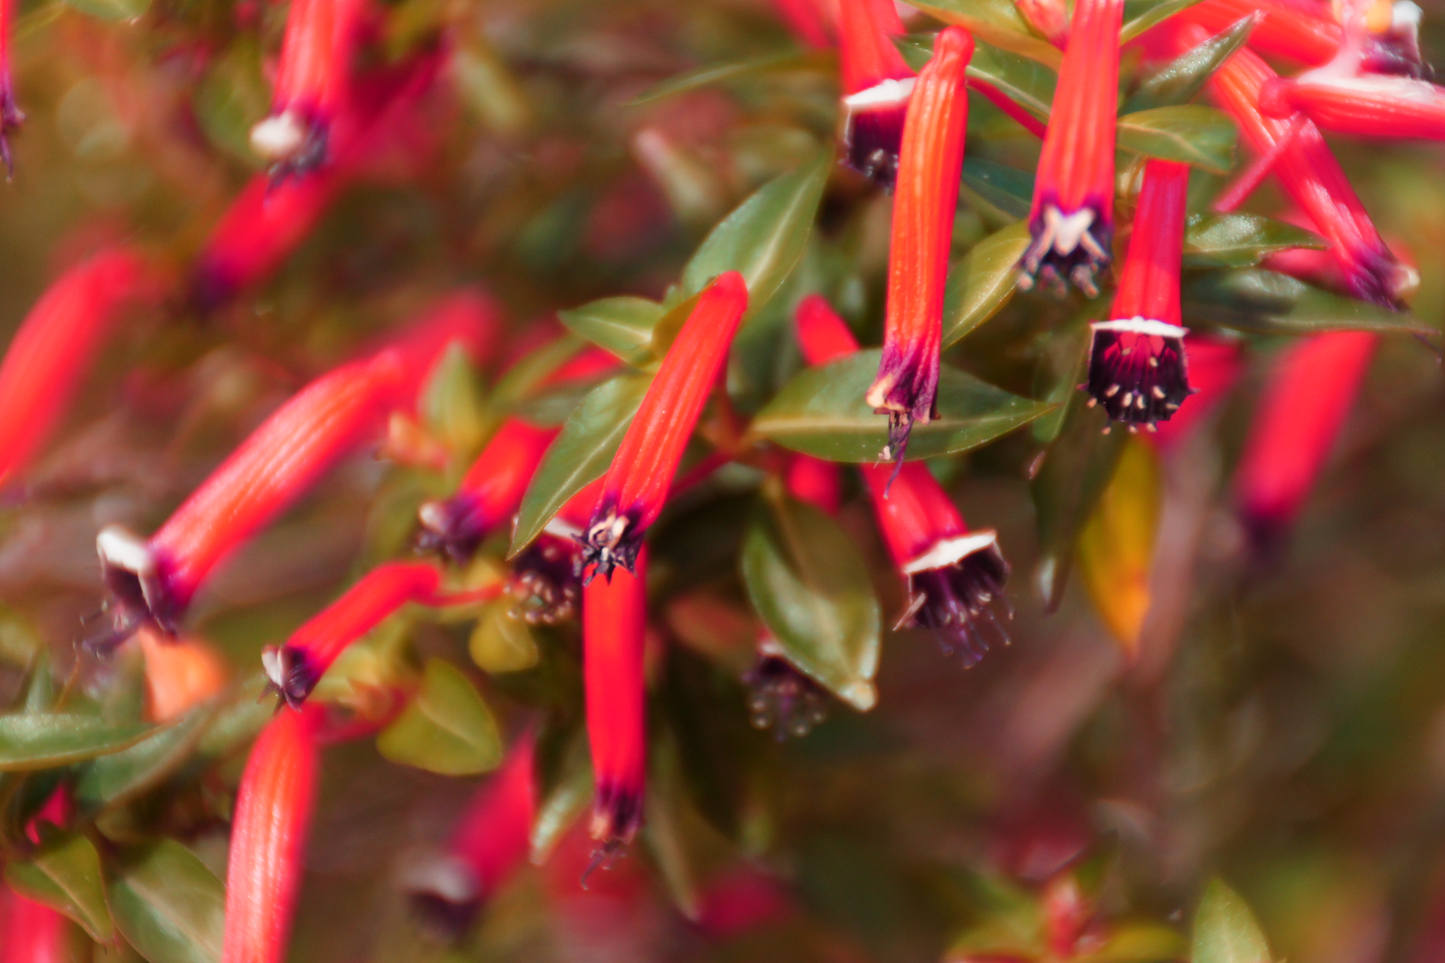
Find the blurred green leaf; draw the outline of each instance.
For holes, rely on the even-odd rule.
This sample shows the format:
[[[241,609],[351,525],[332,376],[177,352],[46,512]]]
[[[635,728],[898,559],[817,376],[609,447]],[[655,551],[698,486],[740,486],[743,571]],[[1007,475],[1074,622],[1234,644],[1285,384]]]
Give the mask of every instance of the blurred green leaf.
[[[78,923],[95,941],[108,941],[114,934],[114,925],[106,900],[99,855],[94,845],[83,834],[59,832],[51,824],[42,822],[40,826],[40,845],[28,860],[7,862],[4,874],[6,883],[18,894],[51,907]]]
[[[1034,393],[1057,407],[1032,422],[1031,431],[1036,440],[1045,444],[1053,442],[1061,431],[1071,409],[1071,404],[1080,385],[1084,380],[1092,338],[1089,322],[1094,319],[1086,316],[1057,331],[1047,342],[1047,348],[1035,378]]]
[[[454,343],[449,345],[422,388],[417,407],[423,424],[431,434],[445,443],[450,451],[468,458],[480,448],[491,424],[487,409],[486,396],[479,374],[460,345]]]
[[[211,61],[207,72],[195,89],[192,99],[192,110],[201,129],[209,140],[234,160],[254,169],[260,169],[264,164],[250,146],[250,131],[255,124],[265,118],[271,108],[271,92],[263,76],[260,48],[253,40],[241,39],[221,56]]]
[[[125,802],[156,785],[180,768],[192,753],[217,711],[215,705],[204,705],[191,710],[175,724],[160,730],[125,750],[91,761],[82,768],[73,790],[76,803],[83,812],[96,812],[108,806]]]
[[[139,723],[112,724],[97,716],[37,713],[0,716],[0,771],[31,770],[66,765],[121,751],[142,740],[156,730],[155,726]]]
[[[135,21],[144,15],[150,7],[150,0],[64,0],[69,6],[87,15],[106,21]]]
[[[1126,114],[1148,109],[1188,103],[1201,91],[1211,76],[1248,38],[1256,22],[1255,17],[1245,17],[1224,32],[1214,35],[1153,72],[1146,78],[1121,109],[1121,113]]]
[[[965,257],[951,268],[947,283],[943,316],[943,347],[948,348],[1000,311],[1013,296],[1017,288],[1016,265],[1031,239],[1027,223],[1020,221],[1001,230],[979,242]]]
[[[1057,71],[1039,60],[977,40],[975,50],[966,71],[968,78],[987,83],[1005,94],[1022,107],[1042,119],[1048,119],[1057,81]],[[912,34],[895,41],[906,62],[915,70],[921,69],[931,57],[936,34]],[[1049,44],[1048,49],[1059,52]]]
[[[539,657],[538,649],[527,622],[512,615],[513,602],[506,597],[490,604],[476,624],[469,641],[469,653],[474,663],[486,672],[499,673],[522,671],[537,664]]]
[[[115,864],[108,891],[118,928],[127,941],[150,963],[219,963],[222,951],[226,892],[224,883],[187,848],[172,839],[163,839],[152,845],[122,854]]]
[[[724,83],[736,79],[799,70],[830,73],[836,65],[837,55],[832,50],[793,52],[766,56],[728,64],[712,65],[683,73],[656,84],[627,102],[624,106],[633,107],[654,102],[672,96]]]
[[[654,360],[651,345],[653,328],[666,312],[661,304],[644,298],[627,296],[602,298],[575,308],[558,312],[558,317],[570,330],[612,353],[627,363],[641,368]]]
[[[658,363],[666,355],[695,309],[702,292],[700,292],[670,306],[654,327],[651,336],[650,351]]]
[[[1059,49],[1037,35],[1018,11],[1012,0],[933,0],[926,2],[913,1],[912,5],[947,23],[958,24],[967,28],[979,39],[1003,51],[1046,64],[1056,70],[1063,55]]]
[[[887,440],[887,417],[875,413],[863,396],[876,376],[881,350],[873,349],[859,352],[825,366],[806,368],[799,372],[757,416],[751,430],[793,450],[836,461],[876,462]],[[942,367],[938,393],[938,418],[914,427],[906,455],[911,460],[961,452],[987,443],[1045,414],[1051,406],[1008,393],[949,366]]]
[[[546,739],[540,739],[538,747],[538,766],[539,800],[531,835],[531,860],[536,866],[545,863],[565,832],[572,826],[593,798],[593,776],[586,733],[581,725],[569,725],[556,732],[549,751],[544,752]]]
[[[1182,294],[1184,318],[1194,321],[1203,321],[1239,330],[1264,334],[1312,334],[1336,331],[1369,331],[1383,333],[1435,334],[1434,328],[1412,315],[1329,292],[1282,274],[1257,268],[1203,272],[1186,280]]]
[[[686,804],[678,750],[674,739],[664,738],[656,746],[650,766],[646,818],[640,832],[641,842],[657,866],[667,892],[673,904],[684,918],[695,923],[699,920],[702,906],[693,861],[681,823]]]
[[[512,558],[539,535],[546,525],[572,496],[606,472],[651,382],[650,376],[616,377],[593,389],[577,412],[567,420],[561,433],[548,449],[529,486],[519,511],[509,552]]]
[[[962,174],[962,186],[974,207],[983,206],[997,220],[1012,222],[1026,218],[1031,207],[1034,179],[1033,174],[1028,171],[972,157],[965,157]]]
[[[1124,12],[1124,22],[1121,32],[1121,43],[1126,43],[1173,15],[1198,3],[1201,0],[1127,0]]]
[[[1269,963],[1272,959],[1267,941],[1247,903],[1222,880],[1215,878],[1208,885],[1197,909],[1194,921],[1192,963]]]
[[[19,667],[31,666],[37,655],[45,650],[45,644],[34,624],[22,613],[8,606],[0,604],[0,660],[7,664]]]
[[[1268,255],[1293,248],[1324,248],[1325,242],[1318,235],[1299,227],[1258,215],[1241,213],[1195,215],[1191,217],[1186,228],[1183,263],[1186,268],[1246,267],[1257,264]]]
[[[1145,922],[1128,922],[1111,929],[1102,948],[1073,957],[1074,963],[1164,963],[1184,958],[1188,950],[1187,942],[1181,934],[1163,925]],[[1266,959],[1258,963],[1269,963]]]
[[[502,746],[496,724],[488,707],[467,677],[447,661],[431,658],[426,664],[421,688],[409,706],[377,738],[378,752],[391,761],[446,775],[469,775],[493,770],[502,760]]]
[[[1235,124],[1228,115],[1214,108],[1193,104],[1154,108],[1119,117],[1117,131],[1118,147],[1148,156],[1185,163],[1219,174],[1227,173],[1232,167],[1238,134]]]
[[[881,635],[881,613],[865,565],[852,540],[828,515],[811,505],[777,493],[760,505],[749,524],[741,558],[742,574],[750,601],[792,664],[860,712],[872,708],[877,698],[872,681],[877,665]]]

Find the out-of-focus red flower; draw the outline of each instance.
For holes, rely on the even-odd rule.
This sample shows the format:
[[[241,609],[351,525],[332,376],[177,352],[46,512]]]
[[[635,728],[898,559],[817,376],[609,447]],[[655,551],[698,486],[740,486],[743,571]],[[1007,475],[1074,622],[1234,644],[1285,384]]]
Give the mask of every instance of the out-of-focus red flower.
[[[794,36],[805,46],[815,49],[824,49],[833,45],[833,25],[830,18],[822,8],[819,0],[771,0],[772,7]]]
[[[145,661],[148,718],[158,722],[168,722],[222,692],[228,683],[230,673],[226,664],[217,651],[201,639],[188,637],[169,639],[144,626],[136,635]]]
[[[748,295],[743,276],[734,270],[720,275],[702,294],[659,369],[606,474],[603,489],[586,532],[584,566],[594,567],[588,579],[597,574],[609,577],[617,564],[631,569],[646,529],[657,519],[688,440],[710,392],[724,366],[732,339],[747,307]]]
[[[1037,32],[1056,46],[1064,49],[1068,40],[1070,29],[1067,7],[1064,0],[1016,0],[1017,9]]]
[[[752,868],[741,868],[713,881],[703,893],[697,927],[710,939],[721,941],[734,939],[752,931],[782,922],[796,913],[796,908],[785,889],[770,877]]]
[[[842,501],[842,486],[841,471],[838,464],[803,454],[795,454],[789,460],[785,476],[785,487],[793,497],[813,505],[827,514],[836,515],[840,509]],[[818,295],[811,295],[809,299],[822,300]]]
[[[1190,435],[1206,416],[1225,399],[1239,377],[1243,364],[1240,342],[1192,333],[1185,338],[1185,350],[1190,366],[1190,383],[1195,392],[1168,421],[1160,424],[1152,438],[1158,449],[1168,450]]]
[[[71,963],[72,957],[67,939],[67,922],[64,916],[47,905],[30,900],[6,888],[0,891],[0,963]]]
[[[372,351],[378,353],[391,349],[401,353],[401,377],[400,390],[403,406],[414,412],[422,390],[449,349],[455,347],[461,350],[473,367],[486,368],[497,354],[506,322],[504,310],[499,303],[479,288],[461,288],[434,301],[412,322],[373,346]]]
[[[964,28],[952,26],[938,34],[933,56],[920,75],[910,102],[901,148],[898,188],[894,204],[884,345],[877,378],[867,391],[867,402],[889,418],[889,440],[880,458],[902,460],[913,425],[926,423],[936,416],[936,395],[940,369],[943,300],[963,158],[968,109],[965,72],[974,48],[973,38]]]
[[[894,45],[893,38],[906,32],[892,0],[840,0],[841,62],[844,97],[844,159],[849,166],[886,187],[892,188],[899,164],[899,151],[915,76]]]
[[[1300,0],[1204,0],[1177,13],[1179,24],[1194,24],[1216,33],[1227,29],[1244,17],[1258,15],[1247,44],[1259,53],[1291,59],[1312,66],[1324,65],[1336,57],[1346,42],[1346,32],[1327,4]],[[1373,17],[1361,48],[1361,68],[1372,72],[1420,76],[1424,71],[1417,40],[1419,8],[1408,2],[1376,4],[1386,15]]]
[[[14,94],[12,71],[14,22],[17,4],[16,0],[0,0],[0,159],[4,162],[8,174],[13,175],[13,162],[8,138],[9,134],[18,129],[24,119],[24,114],[19,110]]]
[[[1343,72],[1329,66],[1289,79],[1276,79],[1265,85],[1261,92],[1259,105],[1262,112],[1270,117],[1285,118],[1301,110],[1320,128],[1358,136],[1394,139],[1445,140],[1445,89],[1426,81],[1405,77]]]
[[[1110,264],[1113,229],[1114,166],[1120,37],[1124,0],[1077,0],[1037,172],[1029,222],[1033,240],[1020,260],[1019,287],[1030,290],[1038,279],[1061,294],[1071,283],[1092,297],[1099,293],[1095,275]]]

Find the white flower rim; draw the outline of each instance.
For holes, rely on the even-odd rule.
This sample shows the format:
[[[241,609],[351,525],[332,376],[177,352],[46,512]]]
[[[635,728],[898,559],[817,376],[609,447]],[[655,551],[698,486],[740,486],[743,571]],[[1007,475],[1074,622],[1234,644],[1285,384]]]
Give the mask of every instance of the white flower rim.
[[[268,160],[280,160],[290,157],[301,149],[306,137],[306,126],[297,114],[289,110],[277,115],[272,115],[255,124],[250,132],[250,144],[257,154]]]
[[[543,532],[565,540],[569,540],[582,537],[583,532],[581,528],[567,521],[559,516],[555,516],[543,527]]]
[[[1158,320],[1136,316],[1129,319],[1116,319],[1091,323],[1091,329],[1095,331],[1112,331],[1167,338],[1183,338],[1188,332],[1187,328]]]
[[[155,556],[146,541],[121,525],[108,525],[99,532],[97,538],[97,551],[103,564],[129,572],[140,578],[155,576],[157,568]]]
[[[907,78],[902,80],[894,79],[886,79],[873,86],[843,98],[843,105],[850,110],[867,110],[896,105],[905,101],[910,97],[916,82],[916,78]]]
[[[989,529],[969,533],[965,535],[940,540],[925,553],[906,563],[901,568],[902,574],[911,575],[942,568],[955,564],[970,555],[988,548],[997,548],[997,534],[995,530]]]

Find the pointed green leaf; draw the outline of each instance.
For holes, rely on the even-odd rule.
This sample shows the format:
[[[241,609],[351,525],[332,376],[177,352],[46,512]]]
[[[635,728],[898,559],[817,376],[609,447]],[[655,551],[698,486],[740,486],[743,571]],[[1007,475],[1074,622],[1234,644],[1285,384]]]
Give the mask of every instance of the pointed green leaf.
[[[132,22],[143,16],[149,8],[151,0],[66,0],[67,4],[78,11],[101,20],[117,22]]]
[[[1196,4],[1202,0],[1127,0],[1124,13],[1124,22],[1121,32],[1121,43],[1126,43],[1175,14]]]
[[[1012,0],[909,0],[912,5],[946,23],[959,24],[969,29],[976,38],[1004,51],[1046,64],[1056,70],[1062,59],[1062,52],[1052,44],[1038,36],[1020,14]]]
[[[680,294],[684,297],[698,293],[716,276],[732,269],[741,272],[747,284],[749,298],[748,317],[755,315],[770,299],[802,257],[833,162],[833,150],[831,146],[810,163],[763,186],[720,222],[702,243],[682,273]]]
[[[504,598],[490,604],[476,624],[469,641],[469,654],[478,667],[489,673],[501,673],[521,671],[533,667],[539,661],[539,650],[526,620],[512,615],[512,599]]]
[[[161,729],[127,749],[92,761],[82,769],[74,788],[75,801],[83,812],[96,812],[106,807],[127,801],[156,785],[180,768],[190,756],[217,711],[215,706],[205,704],[189,712],[174,725]]]
[[[1248,38],[1256,22],[1255,17],[1244,17],[1227,31],[1210,37],[1149,75],[1125,104],[1120,113],[1127,114],[1153,108],[1188,103],[1201,91],[1211,76]]]
[[[1216,878],[1208,884],[1195,915],[1193,931],[1193,950],[1192,963],[1269,963],[1272,959],[1267,941],[1247,903],[1228,885]]]
[[[445,775],[469,775],[493,770],[502,760],[502,746],[496,724],[485,702],[465,675],[445,660],[431,659],[426,664],[422,686],[410,705],[378,736],[377,747],[382,756],[392,761]]]
[[[147,737],[156,727],[140,723],[112,724],[98,717],[74,714],[23,714],[0,716],[0,771],[34,770],[61,766],[121,751]]]
[[[480,447],[491,424],[480,376],[464,349],[458,344],[453,343],[447,347],[422,389],[417,406],[422,422],[431,433],[445,443],[452,452],[470,455]]]
[[[887,440],[887,418],[874,412],[863,397],[876,376],[881,352],[877,349],[861,351],[825,366],[802,369],[756,417],[751,430],[788,448],[834,461],[875,462]],[[914,427],[907,454],[912,460],[965,451],[983,445],[1049,411],[1050,406],[1009,393],[946,365],[942,368],[938,394],[938,418]]]
[[[1238,133],[1234,123],[1228,115],[1214,108],[1198,105],[1180,105],[1155,108],[1125,115],[1118,120],[1117,137],[1119,147],[1147,156],[1185,163],[1219,174],[1227,173],[1232,168]]]
[[[718,85],[736,79],[760,76],[787,71],[805,71],[828,72],[835,68],[837,57],[834,51],[805,51],[771,55],[728,64],[712,65],[683,73],[656,84],[623,105],[633,107],[653,102],[683,93]]]
[[[1186,281],[1183,293],[1183,309],[1186,320],[1203,321],[1235,329],[1266,334],[1310,334],[1352,330],[1385,333],[1435,334],[1435,329],[1414,316],[1320,289],[1282,274],[1258,268],[1204,272]]]
[[[1183,262],[1185,267],[1243,267],[1255,265],[1268,255],[1293,248],[1324,248],[1325,241],[1313,232],[1259,215],[1243,213],[1192,215],[1186,228]]]
[[[545,730],[538,743],[537,766],[539,802],[531,834],[531,861],[536,865],[544,864],[563,835],[576,821],[593,797],[594,783],[586,732],[579,723],[572,723],[552,732],[552,747],[547,746],[549,732]]]
[[[651,346],[653,328],[664,313],[663,306],[646,298],[622,296],[600,299],[569,310],[559,311],[558,316],[562,323],[575,333],[610,352],[629,364],[641,367],[653,361]]]
[[[27,898],[47,905],[75,921],[96,941],[108,941],[114,933],[114,925],[106,900],[98,852],[89,839],[80,834],[60,832],[48,823],[41,823],[41,845],[28,860],[7,862],[4,874],[6,883],[16,892]]]
[[[778,494],[756,510],[745,536],[741,565],[749,598],[790,663],[856,709],[869,710],[877,700],[873,682],[881,636],[881,613],[864,564],[852,539],[827,515],[812,505]]]
[[[1028,56],[980,41],[976,43],[975,50],[966,71],[970,79],[985,82],[1001,91],[1026,110],[1045,120],[1049,115],[1057,82],[1057,70]],[[915,34],[899,38],[895,41],[906,62],[915,70],[920,70],[932,55],[936,34]]]
[[[963,163],[962,186],[972,206],[983,209],[983,213],[997,221],[1010,222],[1024,219],[1029,213],[1033,191],[1034,177],[1032,172],[968,156]]]
[[[561,433],[549,448],[530,484],[518,514],[509,555],[514,556],[534,540],[570,498],[606,472],[651,382],[647,376],[618,377],[593,389],[577,412],[567,420]]]
[[[163,839],[153,845],[123,854],[117,863],[108,890],[118,929],[132,947],[151,963],[220,963],[222,950],[226,893],[224,883],[191,851],[175,840]]]
[[[1087,316],[1059,330],[1050,337],[1045,354],[1036,373],[1033,393],[1043,400],[1056,405],[1055,409],[1031,423],[1031,432],[1036,440],[1045,444],[1053,442],[1062,430],[1078,387],[1086,379],[1086,369],[1092,338],[1089,322],[1097,318]]]
[[[1012,297],[1017,288],[1017,274],[1015,267],[1031,239],[1027,223],[1020,221],[1001,230],[979,242],[962,260],[954,264],[950,271],[946,288],[943,321],[943,347],[949,347],[1000,311]]]

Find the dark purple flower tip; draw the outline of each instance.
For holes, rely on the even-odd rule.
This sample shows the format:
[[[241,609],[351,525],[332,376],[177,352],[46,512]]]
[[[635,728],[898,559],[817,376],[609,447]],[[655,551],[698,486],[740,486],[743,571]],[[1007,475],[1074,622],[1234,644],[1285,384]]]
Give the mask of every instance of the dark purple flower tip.
[[[1152,430],[1158,421],[1168,421],[1182,403],[1193,391],[1188,382],[1186,354],[1183,339],[1187,331],[1183,327],[1140,317],[1100,322],[1092,325],[1093,335],[1086,388],[1091,396],[1089,404],[1102,406],[1111,420],[1143,425]]]
[[[459,564],[469,561],[487,534],[488,524],[479,511],[476,497],[464,492],[442,501],[427,501],[419,509],[418,516],[421,527],[416,540],[417,550],[425,554],[440,554]]]
[[[261,661],[268,680],[267,688],[282,697],[289,707],[299,711],[302,705],[318,683],[320,674],[305,651],[288,645],[278,647],[268,646],[263,649]]]
[[[643,802],[640,787],[622,784],[615,781],[600,781],[596,787],[590,829],[591,836],[601,844],[598,853],[606,851],[609,858],[630,842],[641,824],[643,812],[642,808]]]
[[[175,591],[168,566],[145,540],[119,525],[108,525],[97,536],[97,549],[100,559],[103,579],[110,596],[104,605],[105,613],[110,616],[110,626],[99,633],[84,639],[82,645],[89,650],[101,653],[109,652],[143,626],[150,625],[165,635],[174,637],[178,632],[178,623],[187,601]]]
[[[1419,286],[1419,274],[1413,267],[1398,260],[1386,249],[1372,249],[1355,260],[1354,270],[1348,271],[1343,283],[1349,293],[1363,300],[1397,311],[1406,311],[1406,300]]]
[[[483,903],[481,887],[475,873],[463,861],[449,856],[435,855],[420,861],[408,868],[402,881],[414,916],[422,927],[439,939],[453,942],[465,935],[478,915]]]
[[[1396,1],[1392,6],[1391,22],[1385,31],[1374,34],[1366,47],[1361,67],[1368,72],[1406,76],[1416,79],[1433,80],[1434,67],[1423,59],[1419,43],[1419,28],[1422,12],[1416,3]]]
[[[773,729],[779,742],[790,736],[802,738],[826,718],[826,697],[824,691],[783,657],[770,651],[776,644],[764,643],[754,665],[742,678],[750,690],[748,704],[752,725],[761,730]]]
[[[290,177],[301,177],[327,163],[330,126],[329,121],[311,112],[290,109],[269,116],[255,125],[250,132],[251,145],[258,155],[271,163],[269,170],[273,186]]]
[[[581,558],[577,549],[577,540],[568,541],[545,533],[518,556],[513,566],[511,581],[511,593],[516,602],[511,614],[532,624],[554,624],[570,618],[576,612],[580,591]]]
[[[899,153],[908,103],[916,79],[911,77],[903,79],[887,79],[874,86],[844,98],[844,162],[849,167],[891,191],[895,183],[899,159]]]
[[[1003,591],[1011,569],[998,547],[996,532],[984,530],[942,540],[929,551],[905,565],[902,570],[908,581],[909,605],[894,629],[915,626],[932,629],[948,655],[958,652],[966,668],[976,664],[989,649],[991,640],[1004,645],[1009,641],[1006,630],[992,610],[993,603],[998,602],[1004,609],[1005,618],[1013,618]]]
[[[1038,216],[1029,224],[1033,240],[1020,259],[1021,274],[1017,284],[1024,290],[1031,290],[1037,282],[1057,296],[1063,296],[1071,283],[1092,299],[1100,293],[1095,276],[1111,263],[1113,227],[1101,204],[1090,202],[1066,213],[1055,203],[1043,203]]]
[[[7,170],[7,177],[13,176],[13,162],[8,135],[18,129],[26,117],[19,109],[14,96],[12,82],[7,70],[0,82],[0,158],[4,163]]]
[[[583,585],[588,584],[599,574],[609,581],[613,570],[619,565],[634,573],[637,556],[642,546],[643,531],[638,524],[639,515],[637,511],[619,512],[615,505],[599,504],[587,533],[578,539],[583,547],[581,569],[584,574]]]

